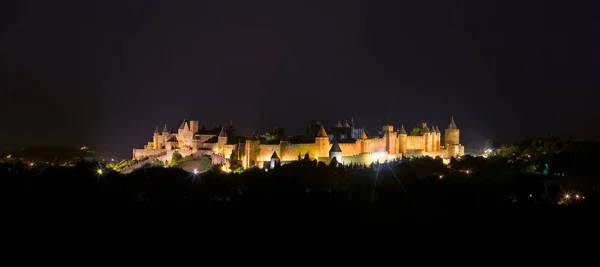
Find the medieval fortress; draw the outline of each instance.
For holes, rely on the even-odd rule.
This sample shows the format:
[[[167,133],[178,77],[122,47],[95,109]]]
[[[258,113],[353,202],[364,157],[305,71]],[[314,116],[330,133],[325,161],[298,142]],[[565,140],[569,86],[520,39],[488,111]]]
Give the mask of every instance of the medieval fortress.
[[[399,130],[390,125],[383,126],[381,131],[371,133],[359,128],[355,128],[353,123],[338,124],[328,130],[321,123],[317,123],[316,132],[308,138],[314,138],[314,142],[291,142],[290,138],[284,137],[276,143],[268,143],[256,137],[247,138],[244,142],[229,140],[223,127],[218,134],[207,134],[199,132],[199,121],[185,120],[176,131],[167,129],[166,124],[161,133],[156,127],[152,140],[142,149],[133,149],[133,157],[137,159],[148,157],[170,162],[172,154],[176,151],[184,157],[190,155],[195,158],[205,155],[210,155],[214,164],[227,164],[234,152],[244,168],[255,167],[262,168],[276,162],[280,164],[296,160],[307,155],[312,159],[328,163],[334,159],[341,164],[368,164],[398,159],[403,157],[422,156],[439,157],[446,159],[464,155],[464,146],[460,144],[460,131],[452,117],[449,124],[444,131],[444,139],[438,126],[429,126],[425,123],[408,133],[402,125]]]

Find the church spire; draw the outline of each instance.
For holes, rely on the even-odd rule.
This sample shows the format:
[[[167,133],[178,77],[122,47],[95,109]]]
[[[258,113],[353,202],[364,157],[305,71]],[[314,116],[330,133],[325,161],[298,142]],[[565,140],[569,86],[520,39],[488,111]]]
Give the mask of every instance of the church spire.
[[[167,124],[165,124],[163,130],[162,131],[163,133],[168,132]]]
[[[157,125],[154,132],[154,134],[159,134],[159,129]]]

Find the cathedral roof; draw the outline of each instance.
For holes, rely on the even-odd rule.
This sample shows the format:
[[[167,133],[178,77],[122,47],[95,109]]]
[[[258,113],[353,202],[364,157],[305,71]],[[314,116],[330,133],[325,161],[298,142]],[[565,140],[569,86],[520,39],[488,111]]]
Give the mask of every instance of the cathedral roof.
[[[407,133],[404,127],[403,126],[402,124],[401,127],[399,131],[400,134],[407,134]]]
[[[271,159],[279,159],[278,155],[277,155],[276,151],[274,151],[271,157]]]
[[[361,137],[361,139],[368,139],[368,137],[365,131],[363,131]]]
[[[168,132],[168,129],[166,123],[162,131],[163,132]]]
[[[341,122],[338,120],[337,124],[334,126],[337,128],[341,128],[342,126]]]
[[[346,128],[350,128],[350,126],[347,120],[346,120],[344,124],[345,129]]]
[[[221,130],[219,134],[219,137],[227,137],[226,133],[223,126],[222,128],[221,126]]]
[[[451,121],[449,125],[448,129],[458,129],[453,118],[453,115],[451,118]]]
[[[318,132],[317,137],[328,137],[328,136],[322,124],[319,131],[319,134]]]
[[[330,150],[330,152],[342,152],[340,147],[337,141],[338,140],[334,138],[334,142]]]

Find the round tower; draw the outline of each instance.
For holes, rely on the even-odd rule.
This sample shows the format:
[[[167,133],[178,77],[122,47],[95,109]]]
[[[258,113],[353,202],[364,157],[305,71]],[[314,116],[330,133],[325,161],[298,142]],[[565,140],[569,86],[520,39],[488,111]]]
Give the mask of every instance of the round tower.
[[[368,137],[364,131],[363,131],[360,139],[360,143],[361,151],[359,152],[364,153],[366,152],[366,144]]]
[[[160,147],[159,137],[159,133],[158,126],[156,126],[153,136],[153,148],[155,149],[159,149]]]
[[[427,152],[432,151],[432,147],[433,143],[432,133],[426,124],[424,122],[423,127],[423,129],[422,130],[425,142],[425,146],[424,150]]]
[[[280,166],[280,159],[276,152],[274,151],[270,159],[270,169],[273,169],[279,166]]]
[[[436,151],[440,149],[441,134],[439,130],[439,128],[436,124],[434,131],[435,131],[435,138],[433,144],[433,150]]]
[[[456,145],[460,144],[459,140],[460,134],[460,132],[454,121],[453,117],[451,117],[451,121],[448,127],[445,131],[445,142],[446,146]]]
[[[407,150],[407,144],[408,136],[406,131],[402,124],[398,135],[398,140],[399,152],[403,154],[406,154]]]
[[[314,156],[317,158],[326,156],[329,148],[329,138],[325,130],[323,125],[321,124],[320,130],[315,138],[315,143],[317,147],[318,154]]]
[[[329,157],[331,162],[335,157],[336,160],[339,164],[343,164],[342,153],[342,151],[337,141],[338,140],[334,138],[334,141],[332,146],[330,150],[329,151]]]
[[[164,147],[166,146],[167,141],[169,137],[169,131],[166,124],[165,125],[163,128],[161,135],[159,139],[161,142],[161,146]]]
[[[221,130],[218,136],[218,144],[221,145],[226,145],[227,143],[227,135],[225,131],[223,125],[221,129]]]

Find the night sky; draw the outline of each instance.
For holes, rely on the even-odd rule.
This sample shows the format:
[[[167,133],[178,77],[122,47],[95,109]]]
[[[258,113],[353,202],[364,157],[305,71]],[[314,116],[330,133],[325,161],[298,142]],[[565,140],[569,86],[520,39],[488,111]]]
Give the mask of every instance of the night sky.
[[[485,139],[505,140],[551,134],[565,138],[598,140],[600,135],[600,15],[597,3],[577,1],[322,1],[124,1],[20,1],[0,7],[0,94],[1,106],[0,149],[42,144],[87,145],[125,157],[131,157],[131,149],[150,141],[154,128],[166,124],[176,129],[184,118],[197,120],[208,127],[233,123],[241,134],[268,132],[275,126],[283,126],[289,134],[302,131],[311,119],[319,119],[329,125],[353,116],[357,125],[377,130],[389,120],[393,125],[411,128],[423,121],[446,128],[453,113],[461,132],[461,140],[467,147],[481,145]]]

